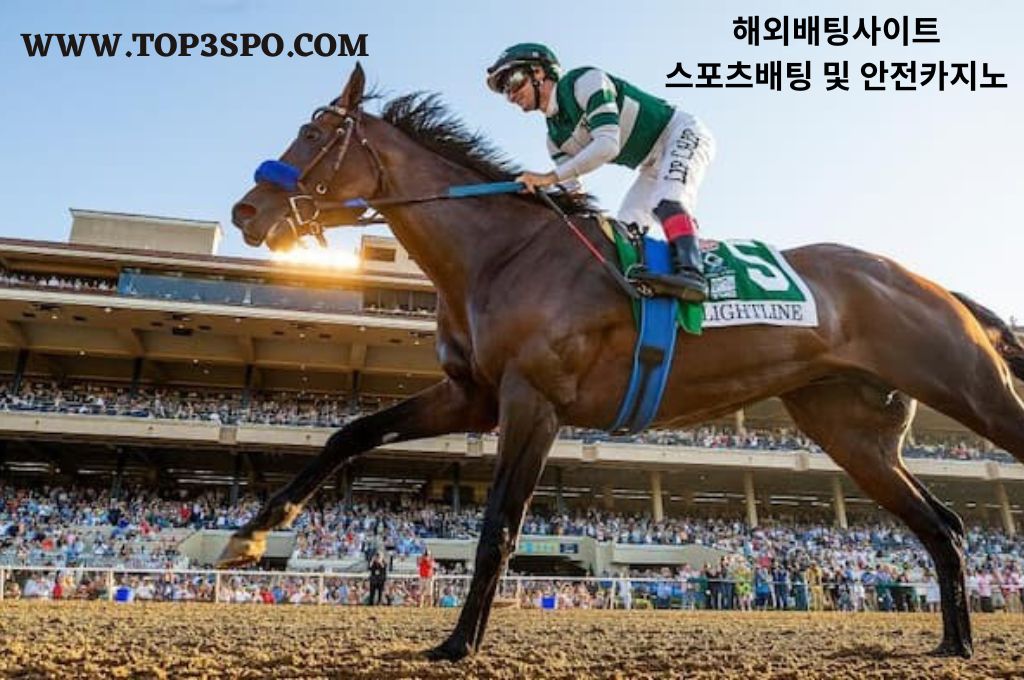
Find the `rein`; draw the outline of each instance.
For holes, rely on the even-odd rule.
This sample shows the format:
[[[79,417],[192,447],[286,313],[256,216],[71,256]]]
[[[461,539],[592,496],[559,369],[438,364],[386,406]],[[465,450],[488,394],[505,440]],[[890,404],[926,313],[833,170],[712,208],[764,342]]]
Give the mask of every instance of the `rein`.
[[[363,208],[394,205],[414,204],[442,200],[514,193],[518,193],[524,189],[524,185],[520,182],[509,181],[501,182],[450,186],[445,192],[413,197],[393,197],[368,200],[361,198],[350,199],[339,204],[344,207],[355,208],[359,207]]]

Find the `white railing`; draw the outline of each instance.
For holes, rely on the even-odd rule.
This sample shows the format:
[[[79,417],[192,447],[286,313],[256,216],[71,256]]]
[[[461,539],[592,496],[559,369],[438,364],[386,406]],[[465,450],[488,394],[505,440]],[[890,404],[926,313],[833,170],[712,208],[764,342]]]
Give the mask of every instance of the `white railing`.
[[[868,589],[856,596],[849,590],[840,598],[826,600],[826,589],[835,590],[838,584],[764,583],[759,594],[755,583],[730,580],[687,581],[676,578],[595,578],[547,576],[505,576],[500,579],[497,594],[499,604],[545,609],[586,607],[608,609],[645,607],[683,609],[780,609],[819,610],[827,607],[855,610],[920,610],[933,603],[925,603],[929,583],[897,583]],[[63,593],[60,599],[104,599],[110,601],[157,600],[218,602],[222,603],[264,601],[258,597],[280,589],[272,598],[273,604],[356,605],[367,603],[369,573],[337,572],[231,571],[192,569],[153,569],[21,566],[0,568],[0,602],[17,592],[20,598],[52,599],[57,579],[75,590]],[[471,575],[439,575],[426,582],[414,574],[390,574],[384,590],[401,605],[456,607],[463,603],[469,588]],[[1018,588],[993,588],[994,597],[972,594],[972,607],[983,610],[994,608],[1017,613],[1022,611],[1020,592]],[[18,581],[32,582],[32,592],[22,594]]]

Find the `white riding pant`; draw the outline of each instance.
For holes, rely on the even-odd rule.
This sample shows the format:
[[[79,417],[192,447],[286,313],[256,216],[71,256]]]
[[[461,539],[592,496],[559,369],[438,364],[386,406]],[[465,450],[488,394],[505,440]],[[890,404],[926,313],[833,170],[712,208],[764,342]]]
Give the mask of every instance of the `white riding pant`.
[[[710,132],[702,122],[685,112],[677,110],[656,143],[650,154],[637,169],[639,174],[624,198],[617,216],[624,223],[635,223],[649,227],[649,237],[665,240],[663,229],[652,211],[663,200],[679,202],[691,217],[695,216],[698,189],[715,154],[715,142]]]

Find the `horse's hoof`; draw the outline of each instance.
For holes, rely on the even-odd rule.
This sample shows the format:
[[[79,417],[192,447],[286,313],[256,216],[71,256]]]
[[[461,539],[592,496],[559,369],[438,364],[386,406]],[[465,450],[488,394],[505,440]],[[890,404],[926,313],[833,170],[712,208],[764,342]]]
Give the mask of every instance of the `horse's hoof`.
[[[468,645],[459,638],[452,636],[442,644],[426,652],[427,658],[431,661],[443,661],[456,662],[461,660],[470,655],[471,651]]]
[[[966,659],[972,658],[973,653],[973,649],[970,644],[944,641],[928,654],[931,656],[938,657],[960,657]]]
[[[222,569],[237,568],[257,563],[262,557],[266,549],[266,537],[245,537],[237,535],[232,535],[216,563],[217,568]]]

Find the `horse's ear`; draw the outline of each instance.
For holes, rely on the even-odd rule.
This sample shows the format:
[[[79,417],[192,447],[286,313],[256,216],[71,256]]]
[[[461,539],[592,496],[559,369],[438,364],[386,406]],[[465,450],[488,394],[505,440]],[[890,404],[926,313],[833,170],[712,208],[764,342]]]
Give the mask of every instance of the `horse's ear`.
[[[338,100],[339,105],[348,111],[352,111],[358,108],[363,98],[365,83],[365,74],[360,64],[357,62],[353,71]]]

